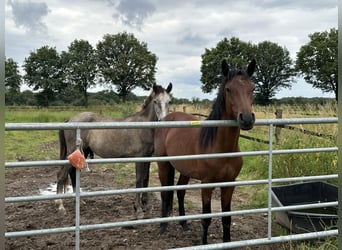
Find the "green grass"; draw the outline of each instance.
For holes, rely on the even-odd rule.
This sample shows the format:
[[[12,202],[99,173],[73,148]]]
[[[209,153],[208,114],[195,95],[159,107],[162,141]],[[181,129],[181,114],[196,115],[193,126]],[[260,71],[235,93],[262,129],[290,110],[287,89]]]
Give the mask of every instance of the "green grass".
[[[113,106],[95,106],[87,108],[81,107],[55,107],[47,108],[25,107],[6,107],[5,114],[5,122],[32,122],[34,123],[39,122],[62,122],[81,112],[89,111],[94,112],[101,114],[108,115],[115,117],[123,117],[131,114],[140,110],[140,104],[132,103],[128,103],[124,104],[117,104]]]
[[[22,161],[41,160],[45,160],[58,159],[59,155],[54,147],[51,146],[52,144],[57,143],[58,135],[56,131],[7,131],[5,134],[5,155],[6,161]]]

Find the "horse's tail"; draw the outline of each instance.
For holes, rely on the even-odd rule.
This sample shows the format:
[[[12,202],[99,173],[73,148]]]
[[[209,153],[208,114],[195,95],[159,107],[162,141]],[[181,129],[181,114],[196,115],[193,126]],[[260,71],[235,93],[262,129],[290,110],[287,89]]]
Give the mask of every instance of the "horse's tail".
[[[67,146],[65,136],[64,130],[62,128],[60,131],[59,129],[59,134],[60,150],[60,160],[65,160],[67,156]],[[69,122],[67,121],[69,120],[65,121],[65,122]]]

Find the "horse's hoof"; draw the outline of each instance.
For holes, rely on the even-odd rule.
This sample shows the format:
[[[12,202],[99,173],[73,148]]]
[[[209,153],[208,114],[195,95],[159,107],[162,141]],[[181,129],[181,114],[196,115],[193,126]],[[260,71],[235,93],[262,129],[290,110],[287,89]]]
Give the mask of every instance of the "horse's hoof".
[[[167,224],[163,224],[163,222],[160,226],[160,235],[166,234],[168,232],[167,228]]]
[[[65,215],[66,215],[66,209],[64,207],[62,199],[59,199],[55,200],[55,203],[58,207],[58,214]]]
[[[144,217],[144,213],[142,209],[140,208],[139,208],[135,210],[135,217],[137,220],[145,218]]]
[[[160,235],[164,235],[169,231],[167,229],[163,230],[161,228],[160,233]]]
[[[144,218],[147,219],[152,217],[152,208],[150,207],[146,208],[148,209],[143,209],[144,213]]]
[[[58,214],[63,215],[63,216],[66,215],[66,209],[64,207],[60,208],[62,207],[58,208]]]
[[[182,228],[184,232],[190,231],[190,228],[186,222],[185,224],[181,224]]]

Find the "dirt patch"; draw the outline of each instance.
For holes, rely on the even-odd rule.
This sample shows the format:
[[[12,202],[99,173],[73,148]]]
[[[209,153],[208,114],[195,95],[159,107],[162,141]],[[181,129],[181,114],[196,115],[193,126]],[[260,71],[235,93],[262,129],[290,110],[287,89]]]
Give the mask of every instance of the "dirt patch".
[[[201,245],[201,225],[200,220],[189,221],[191,230],[186,232],[182,231],[179,223],[169,223],[169,233],[163,235],[159,235],[159,225],[155,224],[131,227],[87,231],[81,232],[81,249],[164,249],[172,248]],[[68,212],[64,217],[58,214],[54,201],[24,202],[16,203],[6,203],[5,211],[6,215],[6,232],[74,226],[74,211],[75,202],[72,198],[64,201],[65,207]],[[133,220],[133,207],[134,195],[117,195],[103,197],[81,198],[81,224],[88,224],[103,223],[129,220]],[[5,191],[6,197],[36,195],[40,193],[40,189],[48,187],[52,183],[56,183],[57,167],[35,167],[6,170],[5,183],[6,181]],[[11,238],[6,238],[5,249],[75,249],[75,233],[61,233],[57,234]],[[260,214],[237,216],[232,217],[232,240],[241,240],[261,238],[267,237],[267,218]],[[93,172],[81,172],[81,187],[86,191],[105,190],[130,187],[122,184],[115,184],[115,171],[107,170],[103,168],[92,166]],[[209,229],[209,243],[222,243],[222,227],[220,218],[214,218]],[[187,210],[187,215],[201,212],[200,190],[187,191],[186,198],[192,201],[190,206]],[[159,193],[152,193],[152,217],[160,217],[160,202]],[[233,207],[244,202],[247,196],[237,189],[233,201]],[[213,211],[219,211],[219,191],[213,195]],[[281,249],[280,245],[272,245],[247,248],[250,249]],[[157,181],[157,174],[152,174],[151,178]],[[174,215],[178,213],[175,207]]]

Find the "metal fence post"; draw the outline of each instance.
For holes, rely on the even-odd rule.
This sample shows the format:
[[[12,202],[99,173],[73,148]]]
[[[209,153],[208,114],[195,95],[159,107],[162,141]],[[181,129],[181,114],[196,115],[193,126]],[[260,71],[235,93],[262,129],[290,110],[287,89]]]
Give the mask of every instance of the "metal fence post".
[[[271,195],[272,189],[272,156],[273,154],[272,149],[273,129],[273,124],[270,124],[269,127],[269,167],[268,172],[269,170],[268,179],[268,239],[271,240],[272,234],[272,199]]]
[[[75,208],[75,236],[76,240],[75,245],[75,249],[78,250],[80,249],[80,170],[78,169],[76,169],[76,189]],[[78,127],[76,130],[76,147],[80,147],[81,143],[80,129]]]

